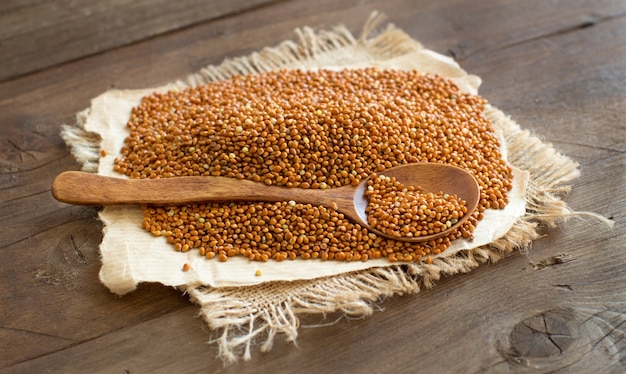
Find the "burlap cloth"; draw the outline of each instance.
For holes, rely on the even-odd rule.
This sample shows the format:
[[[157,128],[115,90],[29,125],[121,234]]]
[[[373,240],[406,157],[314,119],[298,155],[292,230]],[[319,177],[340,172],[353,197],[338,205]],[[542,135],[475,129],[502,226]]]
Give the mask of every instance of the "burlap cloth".
[[[206,259],[194,251],[178,253],[161,238],[155,238],[141,228],[142,212],[139,207],[106,207],[99,215],[104,224],[104,237],[100,248],[102,259],[100,279],[111,291],[120,295],[132,291],[140,282],[157,282],[182,289],[200,306],[202,317],[218,335],[219,356],[226,362],[250,358],[252,346],[258,346],[263,351],[270,350],[276,334],[284,334],[288,340],[295,341],[301,313],[327,313],[339,311],[351,316],[365,316],[371,314],[379,300],[392,295],[417,292],[422,287],[431,287],[441,276],[467,272],[487,261],[496,261],[517,249],[525,250],[538,235],[538,226],[554,226],[558,221],[582,213],[570,211],[559,196],[569,191],[568,182],[579,175],[578,165],[520,127],[498,109],[488,105],[484,114],[491,120],[502,143],[502,151],[514,169],[514,188],[509,194],[510,202],[504,210],[488,210],[477,227],[474,241],[457,240],[451,248],[432,258],[432,263],[390,263],[385,259],[362,262],[344,262],[307,260],[256,262],[234,257],[225,263]],[[224,61],[220,66],[210,66],[180,81],[165,86],[143,90],[109,91],[94,99],[90,108],[78,114],[76,126],[65,126],[62,135],[85,170],[118,177],[112,170],[113,160],[117,157],[128,132],[125,126],[131,109],[147,94],[225,79],[235,74],[250,74],[281,68],[335,68],[376,66],[381,68],[414,69],[427,73],[436,73],[451,79],[464,91],[477,94],[480,79],[465,72],[452,59],[429,50],[392,25],[378,33],[373,30],[381,18],[374,14],[365,25],[362,35],[357,39],[341,26],[329,31],[317,31],[307,28],[296,30],[299,42],[288,41],[245,57]],[[184,263],[192,265],[189,271],[181,271]],[[104,149],[108,153],[103,157],[99,152]]]

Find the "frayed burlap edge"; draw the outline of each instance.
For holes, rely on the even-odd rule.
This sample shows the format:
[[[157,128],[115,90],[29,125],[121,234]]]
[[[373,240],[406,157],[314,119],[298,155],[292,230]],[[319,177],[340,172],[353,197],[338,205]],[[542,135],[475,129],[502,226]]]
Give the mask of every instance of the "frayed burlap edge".
[[[527,211],[504,236],[485,246],[462,252],[450,257],[434,258],[432,264],[412,264],[394,265],[310,280],[262,283],[254,286],[215,288],[202,286],[189,287],[185,290],[201,308],[200,314],[217,336],[213,341],[218,345],[218,356],[226,363],[250,358],[254,346],[265,352],[270,350],[277,335],[282,334],[289,341],[295,342],[298,332],[300,314],[327,314],[337,312],[353,317],[362,317],[372,314],[382,299],[392,296],[417,292],[422,288],[432,287],[441,277],[468,272],[485,262],[495,262],[516,250],[527,251],[533,241],[541,235],[539,231],[542,226],[552,227],[571,217],[591,217],[611,227],[612,221],[593,213],[571,211],[560,197],[570,191],[569,182],[579,176],[579,165],[527,131],[523,130],[502,112],[489,106],[484,114],[504,133],[510,164],[530,173],[530,180],[527,192]],[[357,39],[345,27],[339,26],[330,31],[318,31],[308,28],[297,29],[298,41],[286,41],[273,48],[268,48],[245,57],[225,60],[220,66],[210,66],[174,84],[180,87],[197,85],[228,78],[238,74],[251,74],[287,67],[315,67],[316,56],[344,49],[348,49],[380,59],[396,57],[423,48],[405,33],[391,25],[375,36],[375,27],[381,23],[382,17],[375,12],[366,23],[361,37]],[[82,125],[89,112],[85,110],[77,116],[78,126],[64,126],[62,136],[85,171],[97,171],[100,138],[84,130]]]
[[[70,148],[73,156],[82,166],[82,170],[90,172],[97,172],[100,156],[100,142],[101,140],[99,135],[85,130],[84,126],[90,113],[90,109],[85,109],[77,114],[76,119],[76,125],[72,126],[68,125],[63,125],[61,133],[61,137]]]

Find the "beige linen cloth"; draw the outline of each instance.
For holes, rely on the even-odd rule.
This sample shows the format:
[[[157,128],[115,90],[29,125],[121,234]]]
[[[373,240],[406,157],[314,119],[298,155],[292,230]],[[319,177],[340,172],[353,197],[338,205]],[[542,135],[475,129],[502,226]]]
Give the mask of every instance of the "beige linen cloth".
[[[385,259],[362,262],[346,262],[306,260],[256,262],[240,257],[230,259],[224,263],[202,257],[197,251],[177,252],[162,238],[156,238],[141,228],[143,216],[140,207],[105,207],[99,215],[104,224],[104,236],[100,249],[102,257],[101,282],[119,296],[131,291],[141,282],[157,282],[182,289],[200,306],[203,318],[218,335],[219,356],[226,362],[250,358],[253,345],[264,351],[271,349],[275,334],[284,334],[289,341],[297,338],[298,313],[325,313],[340,311],[352,316],[364,316],[372,313],[377,300],[391,295],[416,292],[422,287],[432,286],[441,276],[470,271],[481,263],[498,260],[516,249],[525,249],[537,236],[538,225],[551,226],[573,214],[558,196],[570,188],[563,184],[578,176],[578,165],[519,127],[498,109],[488,106],[484,114],[491,120],[502,143],[502,151],[514,169],[514,189],[509,193],[510,202],[505,209],[487,211],[477,227],[474,241],[458,240],[449,249],[434,257],[432,264],[391,264]],[[90,108],[78,114],[77,126],[65,127],[62,135],[85,170],[118,177],[112,167],[127,134],[126,124],[131,110],[144,96],[156,91],[163,91],[225,79],[237,74],[251,74],[282,68],[333,69],[375,66],[380,68],[413,69],[426,73],[436,73],[451,79],[464,91],[477,95],[480,79],[465,72],[452,59],[429,50],[392,25],[378,33],[373,31],[381,18],[374,14],[365,25],[362,36],[357,39],[341,26],[329,31],[317,31],[307,28],[296,30],[299,42],[288,41],[245,57],[224,61],[220,66],[210,66],[184,80],[162,87],[140,90],[111,90],[94,99]],[[185,263],[190,264],[190,271],[181,271]],[[107,156],[100,156],[100,150],[107,150]]]

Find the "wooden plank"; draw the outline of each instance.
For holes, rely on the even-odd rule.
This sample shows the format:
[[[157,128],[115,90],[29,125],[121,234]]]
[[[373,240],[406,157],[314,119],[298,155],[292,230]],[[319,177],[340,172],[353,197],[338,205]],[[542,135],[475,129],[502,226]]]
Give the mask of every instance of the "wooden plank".
[[[565,370],[576,372],[621,371],[625,354],[623,326],[626,311],[624,229],[626,200],[623,196],[626,166],[622,118],[626,95],[623,85],[625,18],[619,16],[623,1],[529,3],[489,1],[477,5],[463,2],[380,1],[359,5],[353,2],[327,0],[313,3],[287,2],[210,22],[29,75],[0,84],[0,145],[0,296],[0,365],[8,372],[110,372],[119,369],[135,372],[177,369],[182,372],[206,371],[271,372],[416,372],[523,371],[535,366],[541,371]],[[547,237],[536,241],[528,257],[516,254],[497,264],[480,267],[470,274],[442,280],[435,289],[392,299],[382,304],[385,310],[363,320],[343,319],[325,328],[301,328],[297,348],[279,338],[270,353],[253,352],[253,360],[224,369],[214,358],[216,347],[205,343],[213,337],[194,316],[196,308],[176,291],[153,284],[118,299],[98,283],[100,228],[93,209],[60,205],[48,192],[53,177],[61,171],[77,168],[58,134],[60,122],[72,122],[74,113],[88,106],[90,98],[110,87],[148,87],[168,82],[228,56],[237,56],[290,37],[292,28],[308,24],[323,28],[345,22],[355,33],[372,9],[383,9],[394,23],[435,50],[444,51],[464,45],[462,66],[484,78],[482,94],[524,126],[534,131],[583,164],[583,173],[567,200],[575,209],[595,211],[614,218],[618,224],[612,232],[588,221],[573,220],[559,229],[546,231]],[[546,343],[543,350],[531,351],[525,341],[543,344],[554,335],[526,333],[539,320],[554,327],[550,332],[568,333],[576,342],[559,341],[562,354]],[[609,16],[587,28],[575,27],[592,12]],[[319,323],[319,317],[304,317],[303,325]],[[336,314],[320,322],[335,322]]]
[[[0,3],[0,14],[3,14],[20,10],[24,10],[34,6],[39,3],[46,1],[47,0],[7,0]]]
[[[481,2],[469,7],[463,12],[453,12],[448,19],[448,26],[454,28],[461,36],[450,45],[447,50],[449,54],[462,63],[472,55],[500,49],[506,49],[517,44],[525,43],[560,35],[593,26],[606,21],[624,16],[626,12],[626,8],[623,2],[618,0],[602,0],[592,3],[582,0],[566,1],[562,0],[549,3],[535,1],[533,5],[542,11],[529,11],[529,4],[510,3],[494,9],[492,2]],[[505,28],[510,31],[504,33],[493,33],[494,27],[498,29]]]
[[[11,2],[0,9],[0,81],[13,78],[31,72],[104,51],[202,22],[255,8],[273,1],[261,0],[242,1],[222,0],[209,3],[202,0],[175,1],[157,0],[142,0],[129,2],[125,0],[115,0],[104,2],[65,0],[63,1],[42,1],[25,4]]]
[[[12,372],[62,373],[153,373],[194,372],[198,370],[198,362],[203,368],[212,365],[213,357],[216,353],[215,349],[211,349],[204,343],[208,338],[199,321],[195,316],[197,312],[193,306],[188,307],[167,313],[160,317],[144,321],[84,343],[85,347],[91,346],[94,355],[92,360],[83,360],[83,349],[71,349],[53,353],[47,359],[32,360],[11,368]],[[56,364],[53,369],[44,363],[51,358]],[[187,356],[196,356],[191,362],[187,362]],[[162,327],[167,326],[166,332]],[[181,355],[186,358],[181,360]]]

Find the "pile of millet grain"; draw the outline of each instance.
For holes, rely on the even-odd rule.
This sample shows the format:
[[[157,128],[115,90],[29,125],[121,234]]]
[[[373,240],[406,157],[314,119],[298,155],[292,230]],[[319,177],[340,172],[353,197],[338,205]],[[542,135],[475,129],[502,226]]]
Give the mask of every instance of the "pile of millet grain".
[[[315,259],[349,261],[386,258],[390,261],[428,261],[460,237],[471,238],[475,226],[487,208],[504,208],[512,183],[511,169],[503,159],[491,122],[482,115],[486,101],[480,97],[462,92],[448,79],[415,71],[367,69],[320,71],[282,70],[233,78],[201,86],[147,96],[132,111],[128,125],[130,132],[113,169],[132,178],[165,178],[181,176],[224,176],[291,188],[329,188],[358,183],[372,174],[397,165],[418,162],[439,162],[458,166],[471,172],[481,187],[481,204],[463,227],[445,237],[423,243],[406,243],[382,238],[353,223],[334,209],[291,201],[278,203],[216,203],[179,206],[144,207],[143,228],[156,236],[164,236],[176,251],[197,250],[201,255],[223,261],[238,255],[254,260]]]
[[[456,223],[468,212],[466,201],[461,199],[456,195],[450,195],[443,192],[422,192],[419,186],[406,186],[394,178],[374,173],[367,181],[367,188],[365,195],[368,203],[366,209],[367,219],[371,227],[389,236],[411,238],[436,234],[446,230]]]

